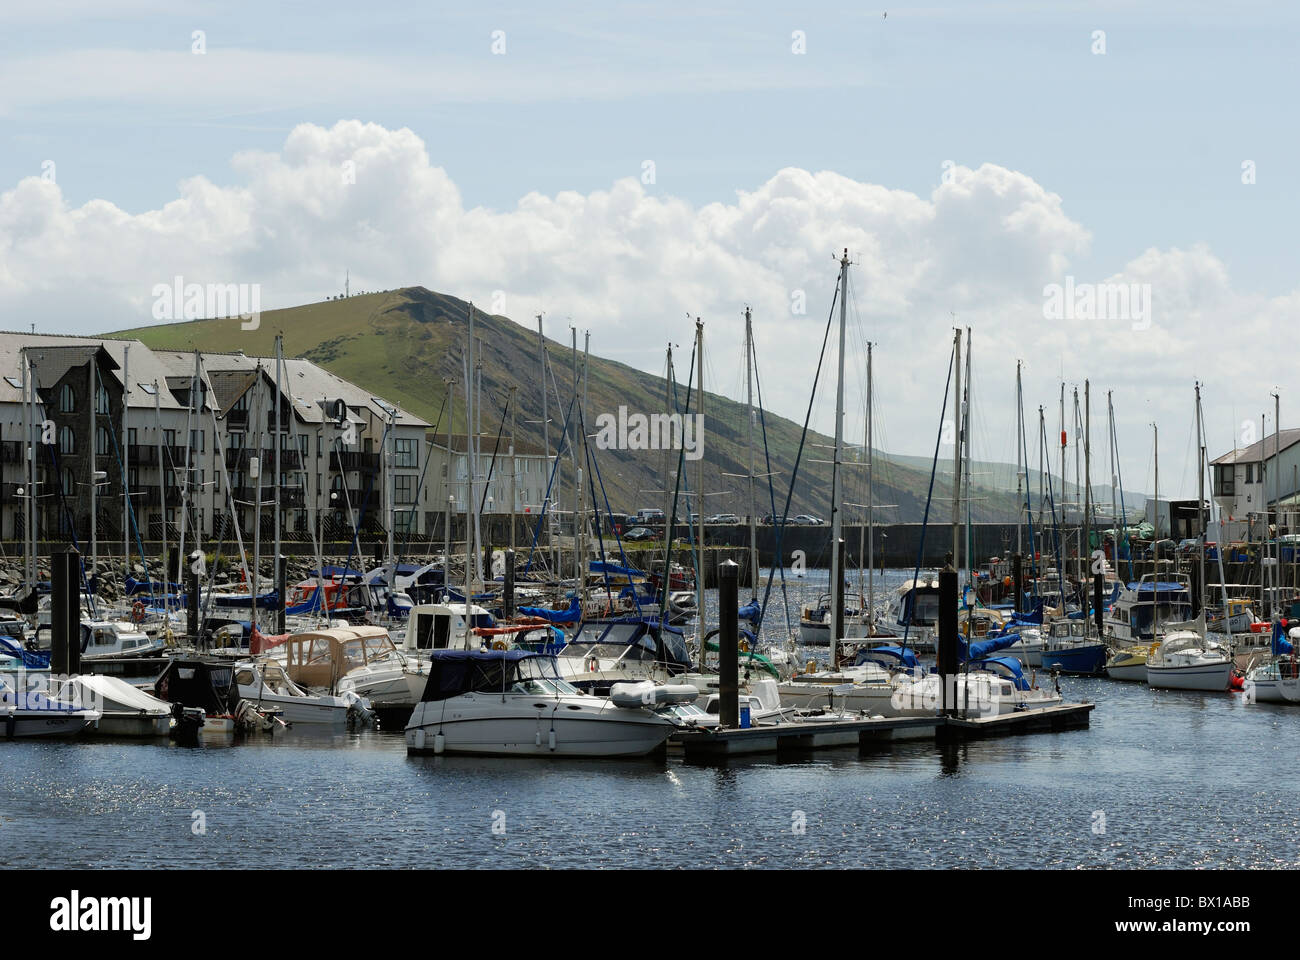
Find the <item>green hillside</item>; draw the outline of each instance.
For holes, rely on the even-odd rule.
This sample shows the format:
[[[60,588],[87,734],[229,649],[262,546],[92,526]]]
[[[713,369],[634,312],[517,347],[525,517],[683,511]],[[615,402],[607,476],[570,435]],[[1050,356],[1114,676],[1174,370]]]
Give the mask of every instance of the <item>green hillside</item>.
[[[124,330],[106,336],[138,339],[153,348],[272,355],[276,333],[283,333],[285,356],[307,358],[435,423],[444,400],[444,376],[461,380],[468,319],[467,302],[419,286],[264,312],[258,330],[242,331],[238,318],[202,320]],[[475,308],[475,330],[482,343],[484,401],[482,430],[495,435],[511,384],[518,387],[517,429],[519,440],[541,445],[542,398],[536,333],[507,318],[487,315]],[[705,479],[707,512],[748,513],[745,481],[731,476],[748,472],[744,404],[709,393],[706,400]],[[587,434],[594,435],[596,416],[625,404],[632,413],[664,411],[663,379],[593,354],[589,369]],[[626,512],[662,504],[665,482],[671,489],[672,477],[661,478],[662,453],[601,450],[597,464],[613,510]],[[897,506],[877,513],[880,522],[921,519],[929,476],[927,467],[877,458],[875,502]],[[830,465],[813,461],[827,459],[827,436],[810,436],[790,512],[828,513]],[[778,513],[782,507],[802,425],[769,413],[766,422]],[[973,519],[1004,520],[1016,516],[1014,493],[980,488],[973,504]],[[566,405],[572,390],[570,345],[548,341],[555,379]],[[861,469],[851,469],[845,484],[847,502],[865,501]],[[453,431],[465,430],[463,387],[457,390]],[[553,392],[550,397],[551,438],[553,447],[564,411],[556,411]],[[760,482],[758,514],[770,512],[766,482]],[[685,371],[688,356],[678,357],[679,371]],[[697,478],[692,464],[688,481],[693,489]],[[761,448],[756,473],[764,473]],[[849,507],[850,518],[863,512]]]

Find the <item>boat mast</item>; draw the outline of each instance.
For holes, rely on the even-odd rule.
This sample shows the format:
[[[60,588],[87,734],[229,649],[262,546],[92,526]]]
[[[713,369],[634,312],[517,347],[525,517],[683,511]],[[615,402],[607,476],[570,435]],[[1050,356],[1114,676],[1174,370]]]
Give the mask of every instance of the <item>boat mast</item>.
[[[89,466],[88,486],[90,509],[90,531],[91,553],[90,576],[93,578],[97,571],[97,516],[96,493],[96,473],[98,449],[98,436],[96,418],[97,411],[96,378],[96,357],[93,352],[88,365],[89,393],[87,408],[89,416],[89,425],[87,459]],[[95,598],[92,593],[90,600],[93,609],[95,605]]]
[[[1083,448],[1084,472],[1083,476],[1084,496],[1083,522],[1081,535],[1080,556],[1084,563],[1081,579],[1084,597],[1096,599],[1089,587],[1091,568],[1090,558],[1091,508],[1090,464],[1090,381],[1085,378],[1084,401],[1084,441]],[[1089,635],[1089,624],[1096,617],[1090,602],[1085,601],[1082,607],[1085,612],[1092,615],[1085,616],[1084,634],[1085,638]]]
[[[873,344],[868,340],[867,345],[867,518],[868,535],[867,556],[867,603],[865,612],[868,626],[868,636],[874,636],[874,524],[873,431],[872,427],[873,411],[873,369],[872,362]]]
[[[849,257],[845,247],[840,263],[840,313],[834,449],[832,469],[831,524],[831,576],[830,587],[831,609],[831,668],[836,669],[839,663],[839,643],[843,633],[842,584],[844,573],[841,567],[840,543],[842,526],[841,502],[844,401],[844,385]]]
[[[696,616],[700,661],[700,672],[704,673],[705,650],[704,609],[703,524],[703,507],[704,459],[702,455],[697,462],[697,499],[698,505],[696,544]],[[697,316],[696,320],[697,394],[697,409],[700,427],[699,449],[703,449],[704,399],[704,360],[703,323]],[[690,527],[689,504],[688,500],[687,526]],[[669,572],[665,570],[666,583]]]
[[[1023,415],[1023,406],[1021,372],[1022,361],[1018,359],[1016,368],[1017,436],[1017,465],[1016,469],[1018,513],[1017,532],[1017,555],[1021,555],[1023,551],[1023,532],[1024,518],[1026,513],[1022,494],[1023,464],[1025,459],[1023,447],[1023,433],[1020,422]],[[1019,610],[1019,599],[1015,609]]]
[[[960,328],[955,328],[954,341],[955,361],[953,365],[954,375],[954,402],[957,408],[956,423],[956,434],[954,440],[954,464],[951,519],[952,551],[952,560],[954,567],[958,564],[960,540],[959,531],[961,492],[961,441],[962,419],[961,366],[962,333]]]
[[[515,548],[515,532],[517,489],[517,471],[518,461],[516,449],[516,413],[518,385],[513,383],[510,386],[510,450],[511,464],[509,549],[513,552]]]
[[[129,374],[129,342],[123,347],[122,381],[123,385],[122,402],[122,428],[120,445],[122,453],[123,515],[123,558],[122,579],[124,592],[128,574],[130,570],[130,520],[131,516],[130,501],[129,465],[130,451],[128,440],[128,414],[130,387]]]
[[[1275,401],[1275,449],[1273,463],[1274,502],[1277,508],[1276,513],[1279,530],[1281,525],[1280,481],[1280,399],[1278,391],[1272,394]],[[1270,566],[1271,570],[1271,588],[1270,616],[1276,615],[1278,592],[1281,584],[1280,551],[1275,546],[1269,551],[1273,562]],[[1267,523],[1265,529],[1266,543],[1272,540]],[[1265,505],[1267,510],[1268,498],[1265,493]]]
[[[282,415],[282,367],[283,363],[282,334],[277,334],[275,338],[275,401],[274,405],[275,427],[273,437],[274,448],[273,457],[274,471],[273,476],[274,498],[273,508],[274,514],[274,553],[273,568],[274,582],[273,589],[278,591],[281,580],[282,549],[281,526],[281,513],[282,505],[281,488],[283,484],[282,463],[283,428]],[[277,610],[282,609],[286,598],[277,596]],[[273,628],[278,630],[278,613]]]
[[[1206,519],[1204,509],[1205,448],[1201,440],[1202,432],[1200,392],[1200,382],[1195,382],[1197,447],[1198,453],[1198,515],[1199,535],[1198,542],[1199,594],[1199,608],[1203,613],[1207,594],[1205,579],[1205,543]],[[1229,635],[1232,627],[1226,618],[1229,612],[1225,606],[1224,613]]]
[[[971,396],[973,383],[972,368],[973,347],[971,327],[966,327],[966,351],[965,402],[963,406],[963,422],[962,439],[964,450],[964,466],[963,485],[965,492],[964,501],[965,533],[963,540],[963,559],[967,576],[967,584],[974,585],[974,569],[973,546],[971,535],[971,456],[972,434],[970,421],[971,415]]]
[[[745,330],[747,421],[748,473],[750,547],[750,577],[753,596],[757,599],[759,578],[758,565],[754,451],[753,363],[754,352],[751,309],[747,306],[745,310]]]
[[[152,382],[154,400],[156,440],[158,455],[159,493],[161,522],[160,527],[160,542],[163,577],[163,606],[165,615],[170,613],[170,577],[167,546],[168,540],[167,526],[166,485],[168,471],[164,454],[163,432],[160,409],[160,390],[157,377]]]
[[[537,321],[542,403],[542,428],[544,443],[544,462],[545,476],[550,474],[549,422],[548,415],[546,345],[543,330],[543,315],[540,313],[535,316]],[[558,570],[555,558],[554,511],[549,508],[549,503],[543,502],[542,509],[547,519],[548,547],[552,571]],[[544,502],[547,497],[544,492]]]
[[[1158,578],[1159,563],[1158,558],[1158,546],[1160,538],[1160,528],[1159,523],[1160,519],[1158,473],[1158,425],[1153,421],[1153,451],[1154,473],[1154,516],[1152,562],[1156,581]]]

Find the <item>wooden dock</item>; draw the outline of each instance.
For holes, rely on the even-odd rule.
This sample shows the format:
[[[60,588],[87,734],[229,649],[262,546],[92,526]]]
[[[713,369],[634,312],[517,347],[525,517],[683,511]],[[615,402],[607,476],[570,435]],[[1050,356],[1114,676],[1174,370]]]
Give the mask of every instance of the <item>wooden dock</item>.
[[[920,717],[870,718],[836,721],[797,721],[740,729],[682,731],[670,739],[669,746],[681,750],[688,761],[760,754],[795,754],[830,748],[855,747],[867,749],[905,740],[930,740],[943,743],[983,738],[1087,728],[1093,703],[1072,703],[1023,711],[994,717],[956,718],[938,716]]]

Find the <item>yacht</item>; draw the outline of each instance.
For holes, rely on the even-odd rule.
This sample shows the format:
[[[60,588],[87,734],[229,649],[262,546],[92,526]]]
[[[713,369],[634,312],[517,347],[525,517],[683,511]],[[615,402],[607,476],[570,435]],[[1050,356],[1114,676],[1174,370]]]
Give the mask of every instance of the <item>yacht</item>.
[[[99,720],[100,712],[53,698],[41,690],[29,690],[12,675],[0,675],[0,739],[43,737],[75,737]]]
[[[267,707],[280,711],[284,722],[291,724],[321,724],[333,726],[343,726],[353,717],[363,716],[369,713],[368,707],[359,695],[349,692],[343,696],[326,693],[310,693],[290,679],[283,664],[269,657],[258,657],[235,665],[235,681],[240,696],[260,708]]]
[[[607,694],[614,683],[648,679],[662,684],[692,669],[692,660],[682,632],[648,617],[585,619],[555,658],[560,677],[578,689],[597,694]]]
[[[1191,620],[1192,603],[1190,587],[1186,580],[1170,579],[1157,580],[1147,575],[1140,582],[1124,584],[1105,617],[1103,627],[1107,639],[1118,645],[1130,645],[1153,642],[1163,627]]]
[[[93,728],[95,734],[103,736],[126,737],[166,737],[170,731],[172,715],[172,705],[115,676],[88,674],[75,676],[64,680],[51,680],[49,693],[55,699],[92,709],[100,713],[100,718]]]
[[[1183,625],[1166,633],[1152,651],[1147,661],[1147,684],[1155,688],[1212,691],[1228,690],[1234,666],[1230,651],[1217,642],[1206,638],[1203,615],[1197,626]]]
[[[604,698],[581,693],[559,675],[553,656],[517,650],[437,650],[428,659],[429,678],[421,701],[415,707],[405,729],[408,755],[455,753],[547,757],[617,757],[646,755],[661,747],[679,727],[676,722],[619,685],[615,697]]]
[[[1024,676],[1020,662],[1012,657],[993,657],[966,664],[961,672],[955,675],[955,704],[960,716],[999,716],[1026,710],[1060,705],[1064,701],[1059,691],[1040,688]],[[942,707],[941,677],[936,672],[917,678],[908,679],[898,685],[891,702],[892,716],[930,716]]]

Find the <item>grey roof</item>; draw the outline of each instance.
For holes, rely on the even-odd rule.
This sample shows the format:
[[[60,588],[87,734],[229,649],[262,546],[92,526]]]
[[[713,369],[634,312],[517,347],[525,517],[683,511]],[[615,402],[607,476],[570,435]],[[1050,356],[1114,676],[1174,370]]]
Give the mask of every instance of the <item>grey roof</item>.
[[[140,387],[157,381],[162,384],[170,371],[158,361],[156,354],[138,340],[117,340],[58,335],[0,331],[0,402],[21,403],[21,390],[8,382],[9,376],[18,379],[20,375],[20,351],[27,347],[37,367],[42,385],[60,378],[51,376],[54,353],[68,347],[101,347],[112,359],[117,368],[113,373],[120,383],[125,360],[131,383],[128,406],[153,408],[155,398]],[[178,409],[179,405],[168,390],[162,389],[159,406],[163,409]],[[51,357],[45,365],[39,358],[43,348],[51,350]],[[77,363],[86,362],[83,356]]]
[[[1259,462],[1274,456],[1275,446],[1284,451],[1300,441],[1300,428],[1282,429],[1276,438],[1272,434],[1246,447],[1236,449],[1213,460],[1214,465]]]

